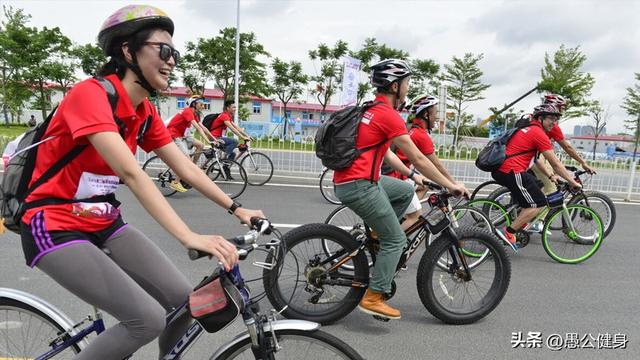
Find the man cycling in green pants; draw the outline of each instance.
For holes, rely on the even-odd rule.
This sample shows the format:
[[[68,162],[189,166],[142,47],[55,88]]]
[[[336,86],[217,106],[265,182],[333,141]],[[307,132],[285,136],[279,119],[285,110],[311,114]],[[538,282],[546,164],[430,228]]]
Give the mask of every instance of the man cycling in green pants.
[[[400,226],[399,219],[409,205],[414,193],[413,186],[401,180],[379,175],[383,159],[395,170],[421,184],[425,178],[405,166],[389,148],[392,142],[403,152],[418,171],[456,194],[469,194],[463,184],[455,184],[442,175],[435,167],[417,148],[409,137],[403,120],[398,113],[407,94],[411,70],[405,61],[396,59],[388,59],[371,66],[371,84],[377,88],[376,104],[365,112],[359,124],[356,147],[360,149],[370,148],[359,155],[348,168],[336,170],[334,174],[335,191],[338,198],[365,221],[379,235],[380,247],[369,286],[359,305],[360,311],[388,319],[400,319],[400,311],[388,305],[383,298],[384,294],[391,291],[391,285],[400,256],[407,241],[404,233]]]

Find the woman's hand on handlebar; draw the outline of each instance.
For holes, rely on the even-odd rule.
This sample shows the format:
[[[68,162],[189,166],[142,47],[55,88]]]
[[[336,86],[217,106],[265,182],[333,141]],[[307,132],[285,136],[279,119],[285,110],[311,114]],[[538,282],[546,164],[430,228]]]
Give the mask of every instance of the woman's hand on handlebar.
[[[583,169],[589,174],[591,175],[595,175],[596,173],[595,169],[590,166],[586,163],[582,165]]]
[[[234,212],[234,214],[242,223],[247,225],[251,225],[251,218],[254,217],[262,218],[266,218],[266,217],[262,211],[263,210],[258,210],[248,209],[240,207]]]
[[[452,186],[448,188],[449,192],[456,196],[456,197],[463,196],[467,199],[469,199],[471,195],[468,189],[461,183],[453,183],[453,186]]]
[[[222,264],[227,271],[230,271],[233,266],[238,263],[239,259],[238,252],[235,245],[231,243],[221,236],[217,235],[202,235],[193,233],[190,237],[189,241],[185,244],[187,248],[199,250],[215,256]]]

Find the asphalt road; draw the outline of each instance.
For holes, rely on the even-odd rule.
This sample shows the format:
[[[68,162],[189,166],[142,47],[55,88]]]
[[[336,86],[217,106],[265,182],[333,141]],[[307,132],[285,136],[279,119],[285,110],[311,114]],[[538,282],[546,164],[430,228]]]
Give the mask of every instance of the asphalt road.
[[[513,271],[510,287],[502,303],[486,318],[474,324],[462,326],[444,325],[428,313],[419,301],[415,284],[416,270],[422,249],[411,260],[409,269],[397,277],[398,293],[390,302],[402,311],[402,320],[382,323],[356,310],[339,322],[323,329],[341,338],[369,359],[634,359],[640,358],[640,312],[638,304],[640,285],[636,275],[640,268],[640,257],[632,255],[640,249],[634,224],[640,217],[640,204],[619,203],[616,227],[596,254],[585,263],[572,266],[559,264],[550,259],[543,250],[539,238],[534,236],[530,245],[511,257]],[[263,209],[274,223],[279,224],[283,232],[298,224],[322,221],[335,206],[326,203],[316,187],[288,186],[251,187],[238,200],[247,207]],[[91,312],[91,307],[80,301],[40,272],[25,266],[18,237],[11,233],[0,237],[0,286],[20,289],[43,297],[76,320]],[[206,260],[189,261],[184,249],[150,218],[127,189],[123,188],[119,193],[125,219],[148,235],[171,257],[194,284],[210,271],[214,263]],[[195,231],[232,236],[246,231],[230,215],[195,192],[173,196],[169,201]],[[207,359],[219,345],[240,331],[243,325],[238,321],[221,333],[203,335],[185,359]],[[579,347],[551,351],[545,342],[555,334],[564,339],[578,337]],[[157,359],[156,344],[149,344],[135,355],[135,359]],[[242,267],[245,278],[250,279],[259,276],[259,270],[246,261]],[[512,340],[517,338],[519,331],[529,347],[513,347]],[[255,295],[262,287],[260,281],[250,284]],[[620,344],[625,340],[625,349],[605,349]],[[249,260],[263,260],[263,255],[257,254]],[[540,333],[541,345],[535,341],[536,333]],[[602,349],[588,349],[584,345],[593,345]],[[114,320],[107,316],[108,325],[114,325]],[[262,309],[270,309],[269,304],[264,302]],[[616,339],[607,341],[607,334]]]

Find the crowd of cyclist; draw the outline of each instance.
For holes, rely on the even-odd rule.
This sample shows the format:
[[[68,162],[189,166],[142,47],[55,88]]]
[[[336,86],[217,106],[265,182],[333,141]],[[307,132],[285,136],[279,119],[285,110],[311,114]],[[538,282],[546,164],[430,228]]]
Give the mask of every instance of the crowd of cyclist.
[[[250,136],[233,122],[235,104],[225,101],[224,112],[207,128],[201,124],[204,97],[197,95],[190,98],[185,109],[173,117],[166,127],[148,98],[168,86],[168,80],[180,57],[172,42],[174,23],[162,10],[151,6],[131,5],[117,11],[105,21],[98,35],[99,46],[110,59],[98,75],[112,83],[117,92],[117,105],[113,113],[104,89],[95,78],[80,82],[66,95],[52,119],[45,135],[53,139],[41,144],[33,177],[34,181],[58,159],[79,145],[88,145],[81,153],[46,183],[33,191],[25,201],[30,202],[54,198],[62,200],[55,204],[30,208],[23,217],[21,237],[27,265],[38,268],[80,298],[110,313],[119,323],[100,335],[78,355],[77,359],[122,359],[159,335],[161,354],[183,334],[190,320],[186,318],[165,329],[165,313],[182,303],[191,290],[189,283],[153,241],[124,221],[114,194],[120,181],[124,182],[151,216],[186,247],[211,253],[228,269],[239,260],[235,247],[218,235],[196,234],[178,215],[139,166],[134,155],[138,146],[148,152],[154,151],[179,177],[170,186],[177,191],[186,191],[179,180],[185,181],[245,224],[252,216],[265,217],[263,211],[246,209],[223,193],[196,164],[204,145],[188,132],[192,126],[207,142],[223,145],[229,159],[233,159],[237,140],[223,136],[228,129],[241,139],[250,140]],[[359,307],[364,312],[392,319],[400,318],[400,311],[390,306],[383,295],[391,290],[395,268],[407,239],[399,219],[418,217],[426,177],[460,196],[468,194],[468,190],[448,172],[436,155],[429,133],[437,121],[438,99],[429,95],[418,96],[409,106],[411,125],[409,131],[399,113],[405,101],[412,71],[404,60],[388,59],[371,66],[371,83],[378,93],[360,121],[356,147],[364,150],[348,168],[336,170],[334,176],[336,196],[376,231],[380,247],[370,283]],[[550,137],[557,142],[588,171],[593,171],[565,141],[557,123],[566,104],[559,95],[549,95],[533,112],[529,125],[521,129],[509,144],[506,151],[511,157],[491,176],[509,189],[524,211],[503,233],[515,245],[514,234],[544,205],[545,197],[528,171],[533,161],[542,180],[556,181],[558,174],[575,187],[579,187],[554,155]],[[146,118],[151,118],[150,126],[140,139],[139,129]],[[191,146],[196,149],[193,161],[183,161]],[[390,175],[380,175],[383,161],[392,168]],[[537,154],[547,160],[554,172],[550,171]],[[121,133],[114,116],[125,125]],[[104,201],[88,200],[96,196]]]

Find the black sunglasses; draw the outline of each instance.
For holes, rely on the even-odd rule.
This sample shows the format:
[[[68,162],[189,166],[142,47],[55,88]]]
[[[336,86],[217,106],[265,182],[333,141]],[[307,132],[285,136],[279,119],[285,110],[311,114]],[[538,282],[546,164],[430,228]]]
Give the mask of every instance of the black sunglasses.
[[[177,65],[179,61],[180,57],[180,53],[169,45],[165,43],[159,42],[146,42],[143,44],[148,45],[155,45],[159,46],[160,50],[159,55],[160,59],[164,61],[168,61],[170,57],[173,57],[175,64]]]

